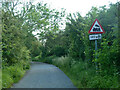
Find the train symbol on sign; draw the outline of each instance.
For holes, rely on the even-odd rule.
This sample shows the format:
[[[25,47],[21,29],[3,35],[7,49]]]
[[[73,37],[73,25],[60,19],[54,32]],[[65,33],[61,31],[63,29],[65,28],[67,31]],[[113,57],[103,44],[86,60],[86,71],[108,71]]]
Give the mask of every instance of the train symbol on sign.
[[[96,24],[94,28],[93,27],[93,32],[100,32],[100,26]]]

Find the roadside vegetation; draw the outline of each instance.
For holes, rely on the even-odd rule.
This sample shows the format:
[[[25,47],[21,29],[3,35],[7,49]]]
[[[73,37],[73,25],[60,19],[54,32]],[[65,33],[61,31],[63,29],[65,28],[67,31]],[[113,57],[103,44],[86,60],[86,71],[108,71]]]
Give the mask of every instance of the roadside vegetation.
[[[3,21],[2,30],[2,88],[9,88],[14,83],[18,82],[25,74],[26,70],[30,69],[30,62],[33,61],[43,62],[56,65],[58,67],[70,78],[75,86],[79,88],[120,88],[120,60],[119,62],[120,54],[120,39],[119,32],[120,26],[119,22],[120,16],[119,3],[109,5],[109,8],[106,8],[106,6],[102,6],[98,8],[94,7],[87,13],[85,17],[82,17],[79,12],[73,14],[65,15],[65,10],[63,9],[59,12],[53,8],[53,10],[48,7],[47,4],[37,3],[35,6],[31,3],[25,3],[23,7],[19,11],[15,8],[20,5],[23,5],[23,3],[17,2],[6,2],[2,3],[2,7],[3,5],[2,12],[2,23]],[[102,34],[102,39],[98,41],[98,50],[96,54],[95,53],[95,42],[89,40],[89,36],[88,32],[91,26],[95,19],[99,20],[102,26],[105,31],[105,34]],[[62,25],[67,27],[63,30],[60,29]],[[96,71],[96,62],[98,69]],[[94,56],[97,55],[97,60]],[[63,21],[65,18],[66,17],[66,21]],[[38,34],[32,34],[36,32]]]
[[[114,4],[110,4],[109,6],[111,7],[107,8],[105,7],[107,6],[102,6],[98,8],[94,7],[91,8],[91,9],[85,17],[82,17],[79,12],[74,14],[69,14],[66,19],[66,26],[65,30],[56,35],[56,38],[53,39],[53,36],[49,36],[49,40],[48,38],[46,42],[47,53],[48,51],[47,57],[42,61],[44,62],[56,65],[57,66],[66,73],[66,74],[78,88],[120,88],[120,64],[119,60],[120,56],[119,43],[119,33],[118,18],[119,16],[118,3]],[[101,24],[105,31],[105,34],[102,34],[102,39],[98,41],[98,50],[96,54],[95,53],[95,41],[90,41],[88,32],[93,23],[96,18],[100,21]],[[98,69],[96,71],[96,64],[97,62],[97,67]],[[97,55],[97,59],[95,59],[95,55]]]

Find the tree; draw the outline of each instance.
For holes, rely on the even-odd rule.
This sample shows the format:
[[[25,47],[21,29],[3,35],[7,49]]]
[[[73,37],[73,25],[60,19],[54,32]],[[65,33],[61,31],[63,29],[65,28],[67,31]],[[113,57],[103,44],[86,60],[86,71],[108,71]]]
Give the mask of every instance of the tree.
[[[84,48],[83,37],[82,38],[83,34],[82,30],[83,32],[84,21],[80,14],[78,12],[77,14],[73,14],[73,16],[70,14],[67,18],[68,22],[66,24],[65,33],[68,33],[70,43],[69,50],[69,54],[70,56],[79,60],[82,59],[83,61],[85,57],[84,54]]]

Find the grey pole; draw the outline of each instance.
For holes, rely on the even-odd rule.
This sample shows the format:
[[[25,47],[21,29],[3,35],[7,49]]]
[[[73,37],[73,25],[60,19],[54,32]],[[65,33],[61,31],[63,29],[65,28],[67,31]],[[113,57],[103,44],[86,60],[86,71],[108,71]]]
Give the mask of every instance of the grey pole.
[[[95,41],[95,59],[97,59],[97,54],[96,56],[97,50],[97,38]],[[96,73],[98,70],[98,66],[97,62],[95,62],[96,66]]]
[[[97,51],[97,40],[95,40],[95,55]],[[94,57],[97,59],[97,56]]]

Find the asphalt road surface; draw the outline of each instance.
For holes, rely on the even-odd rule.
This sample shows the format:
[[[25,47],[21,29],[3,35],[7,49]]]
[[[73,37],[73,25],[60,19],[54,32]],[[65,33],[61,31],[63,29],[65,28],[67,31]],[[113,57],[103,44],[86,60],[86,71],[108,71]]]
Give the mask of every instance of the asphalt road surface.
[[[53,65],[42,63],[37,63],[33,62],[31,65],[31,69],[29,71],[28,70],[26,74],[18,83],[14,84],[12,88],[75,88],[75,87],[69,78],[65,75],[63,71],[60,70],[60,69]]]

